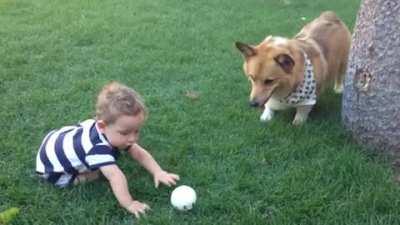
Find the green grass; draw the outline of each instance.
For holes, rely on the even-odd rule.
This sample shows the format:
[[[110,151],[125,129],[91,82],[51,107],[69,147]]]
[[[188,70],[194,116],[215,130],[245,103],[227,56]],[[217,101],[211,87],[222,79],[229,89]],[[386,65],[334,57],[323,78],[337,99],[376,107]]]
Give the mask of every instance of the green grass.
[[[307,22],[324,10],[334,10],[352,28],[360,2],[356,0],[313,0],[248,0],[190,1],[179,0],[161,1],[156,0],[54,1],[0,0],[0,152],[0,211],[17,206],[22,211],[13,224],[159,224],[321,224],[325,225],[362,224],[400,224],[400,189],[393,181],[390,166],[381,156],[375,156],[353,142],[340,125],[340,96],[329,93],[324,95],[305,126],[298,128],[290,126],[294,111],[281,112],[268,126],[257,121],[261,112],[247,107],[249,85],[241,70],[242,60],[233,43],[238,40],[256,44],[268,35],[292,36]],[[38,180],[34,173],[36,151],[43,137],[50,129],[74,123],[92,116],[95,94],[108,80],[118,80],[133,87],[142,94],[150,111],[150,116],[143,130],[140,143],[150,151],[164,168],[181,175],[181,183],[195,187],[198,194],[198,202],[193,211],[182,213],[173,210],[169,203],[170,187],[153,188],[152,179],[145,171],[126,157],[122,157],[119,164],[127,175],[132,194],[138,199],[149,203],[153,210],[144,218],[137,221],[119,206],[106,182],[100,181],[77,187],[60,190]],[[197,100],[186,97],[187,92],[199,93]]]

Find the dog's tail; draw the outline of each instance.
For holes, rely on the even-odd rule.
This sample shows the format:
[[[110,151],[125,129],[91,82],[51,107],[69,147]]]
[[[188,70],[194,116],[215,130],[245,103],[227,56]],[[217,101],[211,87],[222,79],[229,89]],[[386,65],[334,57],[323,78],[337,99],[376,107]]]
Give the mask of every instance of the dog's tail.
[[[321,13],[320,17],[321,17],[329,21],[334,22],[339,22],[340,24],[340,19],[338,17],[335,12],[331,11],[325,11]]]

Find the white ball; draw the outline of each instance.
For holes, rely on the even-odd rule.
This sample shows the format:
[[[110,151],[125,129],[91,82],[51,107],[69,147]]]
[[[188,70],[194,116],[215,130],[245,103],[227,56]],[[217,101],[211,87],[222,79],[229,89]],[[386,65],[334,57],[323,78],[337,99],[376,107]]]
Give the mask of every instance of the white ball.
[[[172,191],[170,200],[173,207],[179,210],[184,211],[190,210],[194,207],[193,206],[197,199],[196,193],[193,188],[190,187],[185,185],[181,185]]]

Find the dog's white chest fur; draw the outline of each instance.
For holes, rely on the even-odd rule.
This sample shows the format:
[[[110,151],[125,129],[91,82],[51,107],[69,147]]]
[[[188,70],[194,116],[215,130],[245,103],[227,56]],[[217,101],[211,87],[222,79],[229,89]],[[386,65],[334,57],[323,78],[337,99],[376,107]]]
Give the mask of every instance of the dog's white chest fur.
[[[303,82],[299,84],[296,88],[294,92],[290,93],[287,97],[283,98],[278,96],[272,95],[270,99],[266,102],[265,106],[264,111],[260,118],[263,121],[267,121],[273,118],[273,110],[283,110],[291,107],[306,106],[311,106],[316,104],[316,82],[314,76],[313,67],[311,62],[308,57],[305,55],[304,78]]]

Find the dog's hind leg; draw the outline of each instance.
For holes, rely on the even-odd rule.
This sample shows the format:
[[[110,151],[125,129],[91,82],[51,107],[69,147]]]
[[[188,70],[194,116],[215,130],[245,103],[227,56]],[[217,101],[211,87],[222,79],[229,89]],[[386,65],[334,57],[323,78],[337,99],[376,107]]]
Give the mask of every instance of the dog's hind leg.
[[[343,92],[343,80],[337,80],[339,79],[335,80],[334,87],[334,92],[339,94]]]
[[[348,54],[350,46],[350,41],[349,41],[347,49],[343,52],[341,59],[342,59],[339,65],[339,67],[337,73],[335,77],[334,84],[334,91],[337,93],[342,93],[343,89],[344,81],[344,79],[348,64]]]
[[[335,92],[338,93],[342,93],[343,91],[343,85],[345,73],[346,71],[347,64],[346,62],[344,66],[343,64],[338,72],[338,73],[335,77],[334,83],[334,87],[333,87]]]

